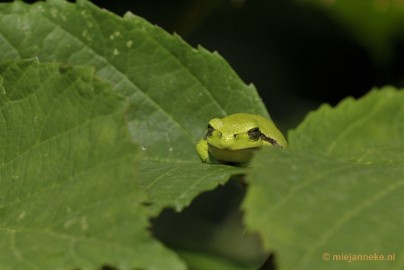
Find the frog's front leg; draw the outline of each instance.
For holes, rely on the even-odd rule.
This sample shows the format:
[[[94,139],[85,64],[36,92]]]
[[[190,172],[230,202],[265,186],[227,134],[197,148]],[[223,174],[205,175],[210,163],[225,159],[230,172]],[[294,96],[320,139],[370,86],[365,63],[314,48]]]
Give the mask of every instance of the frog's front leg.
[[[202,139],[197,143],[196,148],[197,152],[199,156],[203,163],[204,162],[210,163],[208,147],[208,143],[207,143],[206,139]]]

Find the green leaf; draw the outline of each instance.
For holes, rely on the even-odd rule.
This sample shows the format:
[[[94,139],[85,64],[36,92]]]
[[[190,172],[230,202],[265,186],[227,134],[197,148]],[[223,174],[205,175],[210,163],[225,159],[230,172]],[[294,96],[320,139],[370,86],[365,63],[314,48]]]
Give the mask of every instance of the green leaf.
[[[169,34],[141,18],[128,13],[122,18],[96,7],[87,1],[81,0],[74,4],[59,0],[54,0],[30,5],[19,2],[0,5],[0,60],[37,57],[42,61],[54,61],[95,66],[97,76],[111,82],[115,91],[125,95],[132,105],[128,115],[128,124],[133,140],[141,145],[144,150],[144,160],[139,165],[141,173],[140,182],[149,194],[150,201],[158,212],[162,207],[171,206],[180,209],[189,204],[196,195],[226,181],[231,174],[239,173],[238,168],[202,165],[195,151],[195,144],[203,135],[209,119],[237,112],[247,112],[269,116],[254,87],[245,85],[226,62],[216,53],[211,53],[200,47],[196,49],[192,48],[177,36]]]
[[[139,169],[142,178],[139,182],[151,199],[148,203],[158,203],[158,206],[172,206],[178,211],[189,204],[191,200],[203,191],[213,189],[219,184],[223,184],[228,180],[230,175],[245,173],[245,169],[222,165],[200,164],[200,162],[161,161],[157,160],[143,160]],[[155,212],[159,210],[159,207],[154,207]]]
[[[289,134],[289,149],[266,151],[262,151],[254,161],[249,177],[250,187],[244,206],[248,227],[261,233],[266,249],[275,252],[280,269],[401,269],[403,265],[402,257],[404,253],[402,229],[404,225],[404,140],[404,108],[404,93],[389,86],[381,90],[375,90],[359,100],[348,98],[336,107],[322,106],[318,111],[311,113],[297,129]],[[342,261],[343,255],[361,255],[395,255],[395,260],[385,261]],[[331,256],[329,262],[326,255],[322,255],[327,253]]]
[[[62,66],[55,64],[39,64],[36,60],[0,65],[0,269],[99,269],[103,266],[110,266],[122,269],[183,269],[182,264],[168,251],[150,237],[147,231],[149,213],[142,204],[146,198],[136,181],[135,165],[139,152],[138,147],[131,143],[125,119],[126,105],[125,100],[111,91],[109,85],[94,77],[94,68]]]

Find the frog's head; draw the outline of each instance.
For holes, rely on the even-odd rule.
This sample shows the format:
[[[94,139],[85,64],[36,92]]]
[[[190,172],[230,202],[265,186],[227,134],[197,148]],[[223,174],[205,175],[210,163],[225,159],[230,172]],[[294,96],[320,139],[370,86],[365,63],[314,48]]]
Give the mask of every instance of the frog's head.
[[[208,144],[218,149],[229,150],[233,151],[236,150],[248,149],[261,147],[265,144],[276,144],[276,141],[265,135],[262,131],[258,122],[247,114],[233,114],[235,115],[228,116],[221,119],[215,118],[209,121],[206,138]]]
[[[221,163],[248,163],[255,151],[265,145],[270,146],[277,145],[275,146],[285,147],[287,143],[283,136],[271,120],[265,118],[257,115],[243,113],[239,113],[224,117],[223,119],[215,118],[210,120],[204,140],[207,145],[206,149],[210,160],[215,160]]]
[[[219,149],[230,150],[237,150],[249,148],[254,148],[261,147],[263,143],[260,137],[260,131],[258,127],[254,121],[241,122],[239,121],[232,121],[232,119],[222,119],[214,118],[209,122],[206,135],[206,139],[209,145],[215,147]]]

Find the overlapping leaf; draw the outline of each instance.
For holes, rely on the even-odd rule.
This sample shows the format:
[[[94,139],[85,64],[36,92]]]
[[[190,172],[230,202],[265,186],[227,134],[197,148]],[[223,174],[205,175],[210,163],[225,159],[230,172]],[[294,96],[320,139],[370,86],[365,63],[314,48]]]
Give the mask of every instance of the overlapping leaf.
[[[324,105],[317,112],[311,113],[299,128],[289,134],[290,146],[287,150],[262,151],[255,161],[249,177],[251,188],[244,204],[247,215],[246,220],[249,226],[263,235],[264,243],[267,249],[275,252],[279,263],[279,269],[401,269],[403,265],[402,257],[404,253],[402,228],[404,224],[404,140],[404,92],[387,87],[381,90],[372,92],[358,101],[351,99],[344,100],[336,109]],[[373,259],[352,260],[352,256],[374,256],[375,254],[384,256],[385,260]],[[351,257],[351,262],[343,258],[344,254]]]
[[[139,151],[137,147],[131,143],[125,119],[126,103],[123,98],[112,92],[107,84],[96,79],[92,68],[61,66],[54,64],[38,64],[36,60],[0,65],[0,269],[101,269],[104,265],[123,269],[184,269],[180,261],[147,234],[148,214],[142,205],[146,197],[135,179],[135,164]]]

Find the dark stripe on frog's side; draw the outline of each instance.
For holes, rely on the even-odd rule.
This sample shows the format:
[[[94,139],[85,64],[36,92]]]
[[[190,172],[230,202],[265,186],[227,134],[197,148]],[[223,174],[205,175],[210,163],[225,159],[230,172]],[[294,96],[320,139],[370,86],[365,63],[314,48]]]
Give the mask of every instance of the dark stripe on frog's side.
[[[261,133],[261,139],[273,145],[275,145],[281,147],[275,139],[268,137]]]

